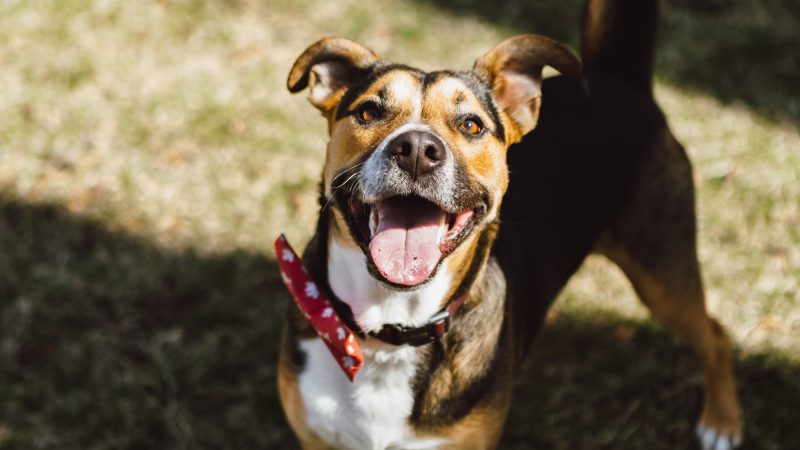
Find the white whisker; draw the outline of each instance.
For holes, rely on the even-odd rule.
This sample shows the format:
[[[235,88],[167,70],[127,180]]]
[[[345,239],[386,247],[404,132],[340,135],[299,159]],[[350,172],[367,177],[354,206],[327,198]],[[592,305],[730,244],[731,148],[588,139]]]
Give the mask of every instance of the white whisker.
[[[355,177],[360,174],[360,171],[357,171],[354,173],[338,186],[332,186],[334,190],[327,200],[325,204],[321,209],[320,213],[324,212],[340,188],[344,187],[347,183]],[[364,163],[357,165],[347,169],[344,173],[351,170],[356,167]],[[357,183],[353,183],[354,187]]]
[[[341,172],[332,179],[331,182],[332,188],[338,178],[357,168],[366,164],[366,160],[365,162],[360,163],[348,168]]]

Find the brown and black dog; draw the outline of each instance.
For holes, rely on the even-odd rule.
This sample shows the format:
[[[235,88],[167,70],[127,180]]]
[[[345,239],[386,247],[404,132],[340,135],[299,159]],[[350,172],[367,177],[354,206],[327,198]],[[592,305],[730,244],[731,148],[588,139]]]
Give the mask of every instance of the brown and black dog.
[[[590,252],[602,253],[620,266],[650,311],[698,352],[705,376],[705,402],[697,432],[703,449],[731,449],[741,442],[741,418],[731,366],[730,344],[721,326],[707,314],[697,254],[692,170],[684,150],[672,135],[652,93],[651,79],[658,6],[655,0],[590,0],[586,6],[582,34],[583,67],[567,49],[544,37],[527,35],[509,38],[477,60],[472,71],[425,71],[384,61],[367,48],[342,38],[326,38],[312,45],[297,60],[287,80],[291,93],[309,89],[309,100],[327,118],[330,137],[321,186],[321,210],[316,233],[302,257],[310,275],[333,302],[336,311],[358,335],[365,363],[353,384],[342,373],[326,347],[297,308],[289,308],[280,362],[279,387],[283,409],[303,448],[390,449],[479,449],[496,447],[510,403],[514,369],[543,322],[548,306]],[[542,81],[541,70],[547,64],[564,74]],[[432,326],[431,316],[440,323],[443,312],[450,329]]]

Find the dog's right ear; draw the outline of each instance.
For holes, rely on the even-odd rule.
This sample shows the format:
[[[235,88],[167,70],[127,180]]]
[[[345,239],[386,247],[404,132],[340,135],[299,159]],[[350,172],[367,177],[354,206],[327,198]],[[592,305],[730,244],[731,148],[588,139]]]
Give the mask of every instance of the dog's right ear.
[[[357,43],[344,38],[328,37],[320,40],[308,47],[298,58],[291,69],[287,82],[288,90],[294,94],[309,86],[309,102],[326,115],[335,109],[345,91],[356,82],[367,74],[372,67],[379,61],[379,57],[369,49]]]
[[[508,143],[517,142],[527,133],[534,129],[537,123],[541,102],[542,67],[548,65],[569,76],[579,76],[581,72],[581,63],[571,51],[549,38],[535,35],[520,35],[506,39],[476,61],[473,70],[490,84],[493,96],[503,114],[510,122],[506,128]]]

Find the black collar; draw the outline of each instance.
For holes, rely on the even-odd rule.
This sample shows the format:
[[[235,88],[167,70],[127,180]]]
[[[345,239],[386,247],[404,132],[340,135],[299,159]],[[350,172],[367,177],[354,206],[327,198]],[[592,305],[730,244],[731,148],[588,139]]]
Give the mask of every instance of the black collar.
[[[450,302],[422,325],[414,327],[398,324],[385,324],[379,331],[366,333],[356,324],[351,310],[347,304],[338,299],[333,302],[338,314],[348,327],[362,339],[372,337],[387,343],[398,346],[403,345],[420,346],[434,342],[448,332],[453,318],[463,305],[469,295],[466,293]]]

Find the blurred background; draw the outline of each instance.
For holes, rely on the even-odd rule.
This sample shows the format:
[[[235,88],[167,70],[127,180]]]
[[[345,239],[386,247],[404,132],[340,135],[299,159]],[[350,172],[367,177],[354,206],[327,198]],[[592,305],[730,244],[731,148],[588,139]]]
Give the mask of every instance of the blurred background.
[[[275,388],[278,336],[289,299],[279,280],[271,243],[280,231],[301,248],[313,231],[317,209],[316,192],[326,141],[326,124],[302,96],[290,96],[284,80],[295,57],[318,37],[334,34],[358,40],[390,59],[428,69],[471,67],[473,60],[505,37],[522,32],[546,34],[576,48],[581,0],[370,0],[162,0],[0,0],[0,449],[217,448],[295,448],[282,415]],[[745,414],[747,449],[788,449],[800,442],[800,201],[800,0],[669,0],[664,4],[658,51],[656,96],[695,164],[701,253],[711,312],[727,326],[737,350],[736,371]],[[702,379],[692,354],[646,314],[618,269],[601,258],[590,258],[562,295],[516,384],[517,394],[503,442],[503,449],[693,449],[693,424],[699,414]]]

